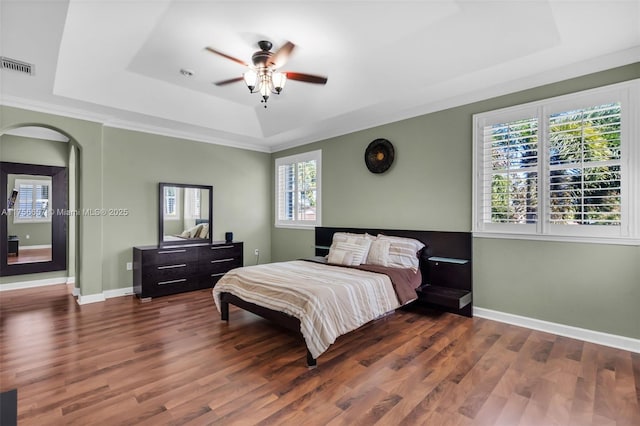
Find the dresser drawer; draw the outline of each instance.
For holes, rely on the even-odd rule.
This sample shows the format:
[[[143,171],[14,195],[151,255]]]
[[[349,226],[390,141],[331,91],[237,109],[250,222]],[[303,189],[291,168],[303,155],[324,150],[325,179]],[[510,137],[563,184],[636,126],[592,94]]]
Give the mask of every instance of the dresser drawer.
[[[147,250],[142,252],[142,261],[145,266],[162,265],[167,265],[184,263],[195,260],[197,257],[197,248],[193,247],[186,247],[182,248],[163,248],[155,250]]]
[[[204,247],[199,247],[199,258],[201,262],[207,261],[228,259],[233,258],[237,258],[242,256],[242,244],[225,244],[223,245],[216,245]]]
[[[237,267],[242,266],[241,262],[239,258],[225,258],[223,259],[217,259],[206,261],[200,262],[200,272],[203,274],[217,274],[224,273],[232,269]]]
[[[172,280],[189,276],[197,273],[198,263],[193,261],[185,261],[185,262],[162,265],[145,265],[142,272],[142,276],[143,280],[157,281]]]
[[[141,297],[152,297],[161,296],[195,290],[199,287],[199,281],[197,277],[191,276],[190,277],[186,277],[162,280],[157,281],[155,280],[146,282],[144,290]]]

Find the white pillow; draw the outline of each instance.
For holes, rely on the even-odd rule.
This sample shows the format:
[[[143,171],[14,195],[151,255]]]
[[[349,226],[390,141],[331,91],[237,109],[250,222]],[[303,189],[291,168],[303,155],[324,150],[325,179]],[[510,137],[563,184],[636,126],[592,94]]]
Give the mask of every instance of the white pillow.
[[[344,232],[335,232],[332,238],[332,243],[339,242],[346,242],[348,238],[365,238],[367,234],[359,234]]]
[[[327,260],[328,263],[332,264],[349,265],[353,265],[353,256],[352,252],[336,248],[332,247],[329,252]]]
[[[390,245],[389,250],[389,257],[388,266],[400,268],[410,268],[416,271],[419,267],[419,263],[418,252],[425,247],[425,244],[417,240],[409,238],[390,236],[379,234],[377,239],[384,241],[389,241]]]
[[[331,247],[333,247],[339,243],[347,243],[353,246],[343,246],[343,249],[346,249],[350,251],[354,251],[353,261],[355,265],[366,263],[368,253],[371,243],[376,238],[366,234],[358,234],[342,232],[334,233]]]
[[[186,230],[180,235],[181,237],[190,238],[196,238],[202,227],[202,224],[199,224],[195,226]]]
[[[364,238],[348,238],[348,240],[344,242],[337,241],[330,246],[329,257],[330,260],[332,251],[343,251],[351,253],[351,265],[361,265],[366,259],[371,241]],[[332,263],[341,263],[339,262],[329,262]]]
[[[202,225],[201,229],[197,236],[199,238],[204,239],[208,238],[209,230],[209,224],[207,223],[203,223],[200,225]]]
[[[389,254],[390,242],[385,240],[376,239],[375,241],[372,241],[367,258],[366,263],[369,264],[384,266],[388,266],[389,262]]]

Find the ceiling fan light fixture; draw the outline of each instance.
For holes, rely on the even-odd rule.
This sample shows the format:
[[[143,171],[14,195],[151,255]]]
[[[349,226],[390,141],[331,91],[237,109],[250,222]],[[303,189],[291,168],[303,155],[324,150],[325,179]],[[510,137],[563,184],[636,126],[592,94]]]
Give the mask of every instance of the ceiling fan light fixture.
[[[295,80],[307,83],[318,84],[326,84],[327,78],[322,76],[293,72],[281,72],[277,71],[285,64],[289,56],[295,47],[294,43],[288,42],[284,43],[276,52],[271,52],[272,43],[264,40],[258,43],[261,50],[256,52],[252,56],[253,66],[241,60],[210,47],[206,47],[207,51],[233,61],[249,68],[242,76],[221,81],[214,83],[218,86],[222,86],[244,80],[251,93],[260,93],[265,109],[266,103],[271,93],[280,94],[283,90],[287,80]]]
[[[280,93],[284,88],[287,78],[287,77],[286,73],[278,72],[274,72],[273,74],[272,72],[272,77],[273,89],[275,93],[280,94]]]
[[[253,93],[255,88],[258,81],[258,75],[255,70],[251,69],[249,70],[243,74],[243,78],[245,82],[251,93]]]

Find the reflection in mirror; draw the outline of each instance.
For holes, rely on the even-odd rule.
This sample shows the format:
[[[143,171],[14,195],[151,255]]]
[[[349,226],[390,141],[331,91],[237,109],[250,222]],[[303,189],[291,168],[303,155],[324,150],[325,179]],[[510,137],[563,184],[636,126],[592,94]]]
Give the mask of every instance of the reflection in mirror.
[[[8,174],[7,194],[9,194],[8,205],[7,232],[8,240],[7,263],[12,264],[40,262],[48,262],[52,260],[52,232],[50,207],[52,203],[52,176]]]
[[[70,213],[67,209],[68,180],[66,167],[62,167],[6,162],[0,162],[0,201],[2,205],[0,217],[0,230],[5,243],[0,244],[0,276],[8,276],[65,270],[67,266],[67,218]]]
[[[212,230],[210,221],[211,217],[211,207],[212,187],[200,185],[170,184],[160,183],[160,190],[160,243],[165,245],[170,244],[195,243],[211,241]]]

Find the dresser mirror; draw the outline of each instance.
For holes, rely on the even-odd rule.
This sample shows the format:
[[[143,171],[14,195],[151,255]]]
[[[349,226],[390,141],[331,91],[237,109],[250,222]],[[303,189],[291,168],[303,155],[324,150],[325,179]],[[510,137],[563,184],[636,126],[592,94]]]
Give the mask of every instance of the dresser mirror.
[[[67,172],[65,167],[46,166],[20,163],[0,162],[0,198],[2,205],[0,220],[3,242],[0,246],[0,276],[28,274],[62,270],[66,270],[67,242],[67,195],[68,191]]]
[[[212,242],[212,186],[171,183],[159,183],[159,246],[165,246]]]

